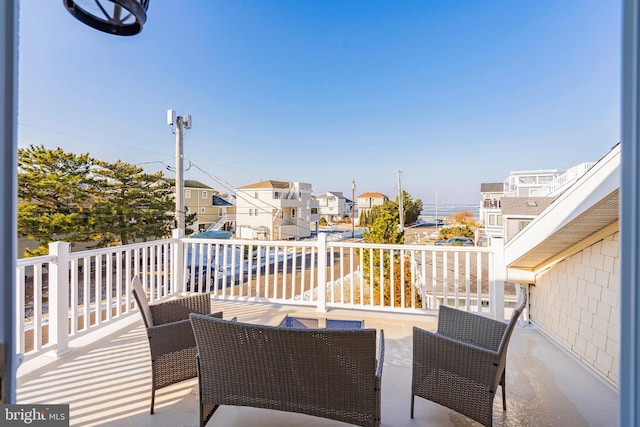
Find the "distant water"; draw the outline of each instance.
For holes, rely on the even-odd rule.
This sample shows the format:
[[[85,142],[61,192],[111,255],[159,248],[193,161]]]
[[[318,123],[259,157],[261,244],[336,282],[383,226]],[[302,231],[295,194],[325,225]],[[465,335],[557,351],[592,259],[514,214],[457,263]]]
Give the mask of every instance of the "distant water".
[[[464,211],[470,211],[475,218],[479,218],[479,204],[470,204],[450,205],[446,205],[438,205],[436,210],[436,205],[424,205],[421,213],[420,218],[435,218],[436,216],[439,218],[444,218],[449,217],[459,212]]]

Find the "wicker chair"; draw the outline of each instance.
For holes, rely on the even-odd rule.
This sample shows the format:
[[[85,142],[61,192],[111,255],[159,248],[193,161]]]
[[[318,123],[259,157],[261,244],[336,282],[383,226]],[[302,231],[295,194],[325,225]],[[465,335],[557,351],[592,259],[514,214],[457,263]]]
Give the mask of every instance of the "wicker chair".
[[[440,305],[437,332],[433,333],[414,327],[413,332],[413,361],[411,411],[411,419],[414,415],[414,398],[418,396],[445,406],[469,417],[487,426],[492,426],[493,408],[493,400],[499,384],[502,388],[503,410],[506,410],[505,379],[505,370],[507,347],[516,323],[526,304],[526,293],[521,291],[519,300],[508,323],[498,321],[479,315]]]
[[[152,368],[152,379],[151,414],[154,413],[155,392],[159,389],[197,376],[197,368],[196,357],[197,349],[189,317],[190,313],[199,313],[222,318],[222,312],[211,314],[211,303],[209,294],[200,294],[149,305],[146,295],[139,277],[134,277],[132,281],[133,294],[140,310],[147,332],[151,356]]]

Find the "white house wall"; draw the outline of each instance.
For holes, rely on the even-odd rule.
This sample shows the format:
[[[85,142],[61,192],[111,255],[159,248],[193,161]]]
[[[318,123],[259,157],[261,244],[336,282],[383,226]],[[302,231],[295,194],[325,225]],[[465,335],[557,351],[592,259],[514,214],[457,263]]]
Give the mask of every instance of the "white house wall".
[[[310,236],[311,202],[310,193],[311,189],[310,184],[298,183],[291,183],[290,188],[253,188],[237,189],[236,194],[236,236],[242,238],[257,238],[255,233],[262,234],[265,229],[267,239],[283,239],[302,238]],[[291,216],[291,208],[296,210],[295,218]],[[279,197],[275,198],[275,193],[280,193]],[[290,195],[296,193],[295,198]]]
[[[535,286],[531,286],[530,320],[553,339],[615,386],[620,382],[618,369],[620,340],[620,272],[619,231],[556,264],[551,268],[539,274],[536,279]]]

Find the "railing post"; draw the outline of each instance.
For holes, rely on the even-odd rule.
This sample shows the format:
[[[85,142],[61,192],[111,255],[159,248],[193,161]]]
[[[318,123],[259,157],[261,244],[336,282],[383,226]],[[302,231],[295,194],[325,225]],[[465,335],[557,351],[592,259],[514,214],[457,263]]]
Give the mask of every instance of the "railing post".
[[[174,240],[172,244],[171,253],[172,268],[171,271],[172,285],[171,287],[172,293],[182,293],[186,292],[184,276],[184,248],[181,240],[184,236],[184,230],[180,229],[174,229],[172,232],[172,237]]]
[[[49,329],[49,342],[55,346],[56,356],[61,356],[69,351],[69,262],[70,246],[68,242],[54,242],[49,244],[49,254],[55,257],[49,264],[48,303]],[[100,316],[101,304],[101,298],[98,294],[96,297],[96,316]]]
[[[326,278],[327,262],[327,237],[326,233],[319,233],[317,240],[317,249],[318,253],[317,268],[318,273],[317,280],[317,311],[322,312],[327,312],[326,301],[326,286],[327,282]]]
[[[503,321],[505,317],[505,305],[504,292],[506,272],[506,268],[504,258],[504,242],[502,237],[492,237],[490,246],[492,251],[493,262],[490,266],[491,271],[489,275],[489,291],[490,311],[496,320]]]

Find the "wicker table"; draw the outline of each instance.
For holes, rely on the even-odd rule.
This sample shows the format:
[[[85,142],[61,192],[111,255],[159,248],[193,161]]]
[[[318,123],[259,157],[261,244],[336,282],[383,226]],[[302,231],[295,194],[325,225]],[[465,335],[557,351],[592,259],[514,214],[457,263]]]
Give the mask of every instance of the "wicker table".
[[[279,325],[281,327],[306,329],[307,328],[321,328],[323,327],[327,329],[362,329],[364,326],[364,320],[352,320],[330,319],[305,318],[301,317],[290,316],[286,315]],[[321,321],[323,320],[324,325],[321,326]]]

